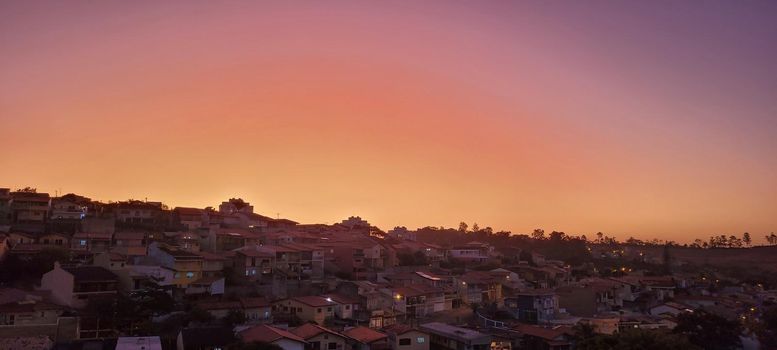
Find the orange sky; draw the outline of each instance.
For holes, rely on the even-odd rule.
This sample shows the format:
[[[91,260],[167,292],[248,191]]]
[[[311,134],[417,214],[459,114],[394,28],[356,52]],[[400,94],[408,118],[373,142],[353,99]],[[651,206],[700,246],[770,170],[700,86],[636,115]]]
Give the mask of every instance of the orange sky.
[[[231,2],[224,4],[205,2],[168,3],[4,2],[0,8],[0,187],[37,186],[40,190],[74,192],[100,200],[136,198],[162,201],[172,206],[215,206],[226,198],[239,196],[253,203],[259,212],[307,222],[334,222],[356,214],[381,227],[457,226],[460,221],[523,233],[537,227],[589,235],[599,231],[624,239],[629,236],[686,241],[715,234],[751,232],[756,239],[777,228],[777,184],[775,76],[774,52],[762,46],[776,28],[758,15],[763,9],[738,9],[730,15],[748,19],[741,32],[728,28],[730,9],[673,9],[606,8],[593,11],[535,3],[482,5],[458,2],[373,4],[340,1],[324,4]],[[702,23],[717,34],[709,37],[694,29]]]

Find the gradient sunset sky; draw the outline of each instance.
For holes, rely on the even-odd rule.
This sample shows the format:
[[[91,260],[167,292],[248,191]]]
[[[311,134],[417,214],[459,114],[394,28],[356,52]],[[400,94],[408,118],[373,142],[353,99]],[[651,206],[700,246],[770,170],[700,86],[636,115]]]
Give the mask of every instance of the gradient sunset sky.
[[[0,6],[0,188],[32,186],[48,192],[73,192],[101,200],[144,199],[162,201],[171,206],[213,206],[230,197],[240,196],[254,204],[258,212],[305,222],[336,222],[350,215],[359,215],[380,227],[457,226],[460,221],[523,233],[539,228],[591,235],[598,230],[625,240],[628,236],[686,241],[715,234],[750,232],[757,241],[777,228],[777,1],[404,1],[400,2],[290,1],[1,1]]]

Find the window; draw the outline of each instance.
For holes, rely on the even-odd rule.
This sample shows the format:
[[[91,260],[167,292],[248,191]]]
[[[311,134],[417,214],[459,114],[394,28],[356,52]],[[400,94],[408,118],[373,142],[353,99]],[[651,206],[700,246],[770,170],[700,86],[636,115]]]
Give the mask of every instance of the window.
[[[333,350],[337,349],[337,345],[339,345],[335,342],[331,342],[329,343],[328,344],[328,348],[329,350]]]
[[[180,278],[180,273],[176,272],[175,274],[174,272],[174,278]]]
[[[332,307],[327,307],[327,311],[330,312],[332,311]]]
[[[402,346],[407,346],[411,345],[411,339],[409,338],[400,338],[399,341],[399,345]]]
[[[345,310],[350,310],[350,305],[345,305]]]
[[[187,278],[193,278],[195,274],[193,273],[195,272],[187,272],[186,275]]]
[[[318,308],[317,311],[317,313],[322,313],[322,308]]]
[[[86,246],[87,242],[86,240],[80,240],[80,242],[79,242],[81,246]]]
[[[417,343],[421,344],[424,343],[425,343],[425,337],[417,337]]]

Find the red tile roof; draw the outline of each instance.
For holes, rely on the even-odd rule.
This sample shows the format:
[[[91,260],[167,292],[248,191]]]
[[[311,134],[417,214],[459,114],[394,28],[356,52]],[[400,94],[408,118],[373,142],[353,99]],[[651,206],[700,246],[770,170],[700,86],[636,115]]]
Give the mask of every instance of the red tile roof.
[[[302,338],[285,330],[267,325],[259,325],[244,330],[239,333],[240,338],[245,342],[256,342],[271,343],[284,338],[304,343],[307,342]]]
[[[314,324],[310,323],[306,323],[296,328],[290,330],[290,332],[306,340],[316,336],[323,333],[328,333],[342,337],[345,337],[341,334],[324,327]]]
[[[572,328],[567,326],[557,326],[552,328],[536,326],[532,325],[524,324],[519,324],[512,328],[521,333],[537,337],[547,340],[555,340],[559,337],[563,335],[572,335],[573,333]]]
[[[344,331],[343,334],[351,338],[363,343],[368,344],[382,339],[387,338],[387,335],[364,326],[358,326],[360,327],[351,328]]]
[[[327,298],[319,296],[303,296],[299,297],[294,297],[290,299],[304,304],[315,307],[330,306],[338,304],[333,300],[331,301],[327,300]]]

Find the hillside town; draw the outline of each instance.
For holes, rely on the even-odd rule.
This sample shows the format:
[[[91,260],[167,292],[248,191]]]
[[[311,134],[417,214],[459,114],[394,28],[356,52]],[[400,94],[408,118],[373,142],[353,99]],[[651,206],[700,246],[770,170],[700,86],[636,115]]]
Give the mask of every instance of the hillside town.
[[[521,235],[461,223],[458,228],[381,229],[355,215],[335,224],[304,224],[285,218],[262,215],[248,201],[233,197],[211,208],[172,207],[145,199],[103,203],[77,194],[54,196],[29,188],[0,190],[0,349],[90,349],[145,350],[178,349],[389,350],[550,350],[636,348],[638,343],[667,344],[665,349],[777,348],[777,285],[769,265],[739,270],[684,256],[746,250],[774,256],[774,247],[706,247],[636,241],[618,242],[600,233],[593,239],[540,230]]]

